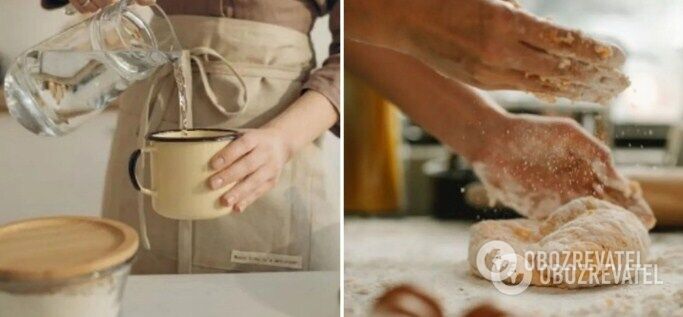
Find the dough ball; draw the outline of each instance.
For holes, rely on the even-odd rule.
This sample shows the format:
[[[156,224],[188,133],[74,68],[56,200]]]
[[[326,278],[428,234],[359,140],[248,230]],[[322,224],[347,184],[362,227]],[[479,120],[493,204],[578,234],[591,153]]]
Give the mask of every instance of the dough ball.
[[[650,243],[647,228],[634,214],[614,204],[591,197],[584,197],[572,201],[560,207],[544,221],[523,219],[483,221],[472,226],[468,257],[469,264],[475,275],[482,276],[477,267],[477,256],[481,247],[489,241],[499,240],[508,243],[516,254],[527,261],[540,261],[548,266],[534,265],[532,270],[526,273],[532,275],[530,285],[562,287],[567,288],[586,287],[623,282],[637,273],[634,269],[638,259],[641,263],[646,261]],[[497,250],[490,250],[485,259],[486,269],[492,270]],[[554,265],[564,268],[567,273],[558,281],[551,278],[558,270]],[[523,278],[518,275],[507,278],[504,282],[516,284]]]

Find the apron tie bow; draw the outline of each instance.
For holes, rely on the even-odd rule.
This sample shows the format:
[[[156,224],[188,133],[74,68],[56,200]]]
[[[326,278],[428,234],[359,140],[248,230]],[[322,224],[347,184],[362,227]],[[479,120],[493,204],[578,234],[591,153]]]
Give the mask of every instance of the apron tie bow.
[[[208,47],[197,47],[190,50],[190,58],[197,66],[204,87],[204,91],[214,107],[225,116],[229,118],[241,113],[246,109],[248,100],[247,86],[242,77],[233,66],[233,65],[222,56],[214,50]],[[229,111],[227,110],[219,104],[218,99],[209,81],[207,72],[204,63],[205,61],[209,62],[211,57],[215,58],[228,68],[236,77],[244,91],[242,104],[237,111]]]

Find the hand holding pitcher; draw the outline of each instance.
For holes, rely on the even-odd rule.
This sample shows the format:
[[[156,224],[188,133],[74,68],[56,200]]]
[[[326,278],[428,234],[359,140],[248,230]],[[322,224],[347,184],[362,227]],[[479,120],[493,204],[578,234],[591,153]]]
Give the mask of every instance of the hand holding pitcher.
[[[69,2],[74,8],[76,10],[81,13],[93,13],[98,11],[121,0],[69,0]],[[136,0],[135,3],[142,5],[151,5],[155,3],[155,0]]]

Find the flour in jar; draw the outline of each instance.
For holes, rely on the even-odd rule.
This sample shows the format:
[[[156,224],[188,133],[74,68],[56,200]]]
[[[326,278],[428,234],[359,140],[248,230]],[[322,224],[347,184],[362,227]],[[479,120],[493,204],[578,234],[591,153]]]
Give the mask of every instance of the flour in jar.
[[[0,316],[43,317],[119,317],[123,289],[130,266],[124,265],[111,273],[91,278],[84,278],[77,280],[68,281],[63,284],[37,281],[23,282],[0,283]]]

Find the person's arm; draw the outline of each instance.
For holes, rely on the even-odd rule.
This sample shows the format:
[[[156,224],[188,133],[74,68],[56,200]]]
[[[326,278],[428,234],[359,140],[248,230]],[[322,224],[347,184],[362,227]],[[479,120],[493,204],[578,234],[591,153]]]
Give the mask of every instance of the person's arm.
[[[329,28],[333,38],[330,48],[330,55],[319,69],[315,70],[302,87],[303,94],[280,115],[259,129],[250,130],[215,156],[210,164],[217,172],[209,181],[210,188],[217,189],[233,182],[238,183],[223,196],[222,203],[228,206],[234,206],[236,211],[241,212],[248,206],[274,186],[285,163],[303,147],[311,142],[329,129],[338,134],[340,91],[340,3],[336,1],[331,8]]]
[[[412,56],[444,75],[483,89],[508,89],[521,90],[578,100],[605,102],[628,87],[628,80],[618,69],[624,62],[625,56],[616,46],[596,40],[578,31],[565,28],[533,15],[504,0],[422,0],[418,1],[400,0],[346,0],[345,15],[346,38],[391,49]]]
[[[364,80],[382,94],[391,100],[410,118],[456,152],[470,159],[476,158],[481,150],[486,147],[486,143],[494,135],[499,135],[505,128],[507,113],[486,99],[473,89],[461,83],[449,79],[437,73],[430,68],[411,57],[397,52],[347,39],[345,46],[346,68]]]
[[[337,122],[339,115],[327,97],[309,89],[282,113],[262,127],[246,131],[242,136],[227,146],[212,159],[211,166],[217,173],[209,181],[209,186],[215,190],[236,181],[238,183],[221,198],[224,205],[234,207],[237,212],[242,212],[249,205],[273,187],[277,182],[282,169],[287,161],[303,147],[320,136]]]
[[[637,187],[633,185],[616,170],[609,149],[597,139],[587,133],[575,122],[569,119],[509,114],[472,88],[438,74],[418,60],[394,51],[347,40],[345,47],[346,67],[391,100],[413,120],[474,165],[475,171],[492,195],[519,212],[532,218],[542,219],[561,205],[578,197],[593,196],[607,200],[628,208],[641,219],[646,227],[651,228],[655,221],[651,210]]]
[[[329,55],[323,63],[321,67],[313,71],[308,79],[302,87],[302,91],[313,90],[327,97],[333,105],[338,113],[340,108],[340,89],[341,85],[340,66],[341,62],[340,15],[341,6],[340,1],[330,1],[326,2],[331,5],[329,13],[329,30],[332,37],[332,41],[329,47]],[[331,129],[335,135],[339,136],[340,132],[339,121]],[[321,7],[322,12],[326,12],[327,7]]]
[[[334,107],[327,97],[315,91],[307,91],[280,115],[272,120],[263,127],[265,129],[272,129],[281,133],[287,138],[288,147],[291,153],[295,153],[301,148],[319,137],[339,120],[339,115]]]

